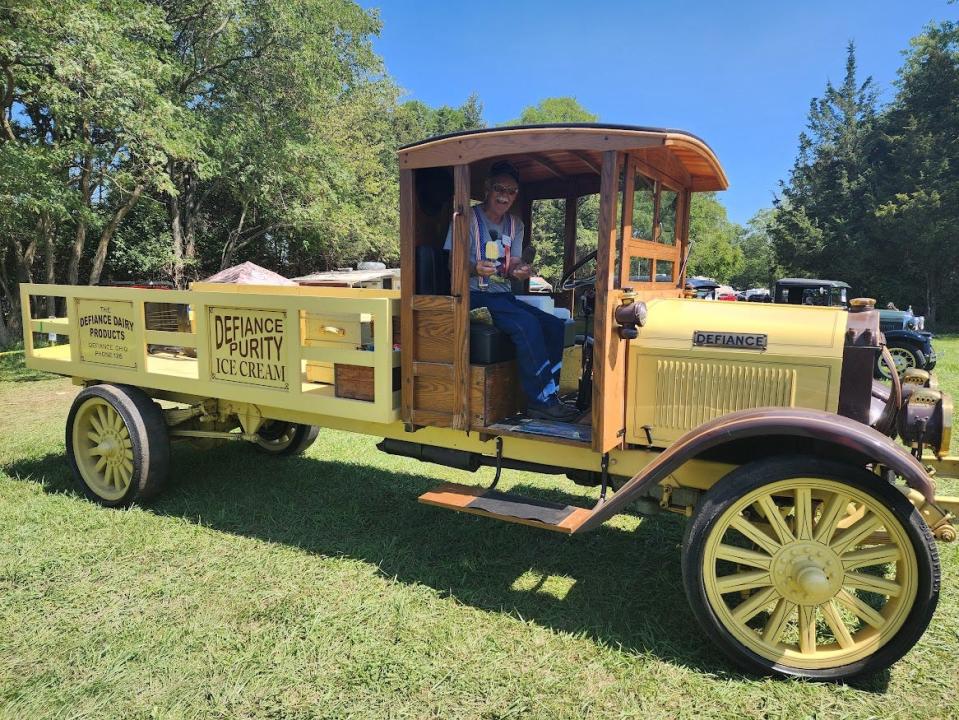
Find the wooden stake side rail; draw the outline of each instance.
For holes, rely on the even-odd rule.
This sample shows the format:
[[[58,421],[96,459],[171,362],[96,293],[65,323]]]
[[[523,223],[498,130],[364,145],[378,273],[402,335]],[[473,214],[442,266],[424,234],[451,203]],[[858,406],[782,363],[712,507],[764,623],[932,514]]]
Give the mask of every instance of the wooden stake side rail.
[[[400,365],[400,350],[393,350],[393,325],[399,313],[399,292],[358,289],[328,293],[326,288],[284,288],[275,294],[270,286],[252,286],[182,291],[35,284],[21,284],[26,364],[36,369],[87,380],[123,383],[144,388],[387,424],[399,418],[400,392],[393,390],[393,368]],[[372,319],[373,349],[367,351],[343,342],[338,346],[305,347],[301,327],[310,315],[335,316],[347,323],[361,323],[361,315]],[[333,385],[306,382],[305,367],[308,360],[373,368],[374,398],[372,402],[336,397]],[[191,332],[145,329],[152,306],[189,306]],[[63,298],[67,316],[49,319],[31,317],[31,298],[52,297]],[[36,348],[33,333],[54,333],[69,340],[69,344]],[[164,348],[188,348],[190,353],[164,352]]]

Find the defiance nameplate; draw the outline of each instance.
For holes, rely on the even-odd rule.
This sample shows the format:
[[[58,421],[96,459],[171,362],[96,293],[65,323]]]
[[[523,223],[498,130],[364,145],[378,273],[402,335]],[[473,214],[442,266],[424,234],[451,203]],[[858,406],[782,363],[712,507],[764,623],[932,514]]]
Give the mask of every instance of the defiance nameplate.
[[[133,349],[133,331],[135,326],[133,304],[129,302],[77,299],[76,307],[79,329],[79,353],[81,361],[130,368],[137,368],[136,356]]]
[[[285,311],[265,310],[252,310],[243,308],[211,307],[209,311],[209,323],[212,379],[273,388],[289,389],[286,337],[287,315]]]
[[[706,331],[698,331],[693,332],[693,346],[716,347],[728,349],[765,350],[767,346],[767,334]]]

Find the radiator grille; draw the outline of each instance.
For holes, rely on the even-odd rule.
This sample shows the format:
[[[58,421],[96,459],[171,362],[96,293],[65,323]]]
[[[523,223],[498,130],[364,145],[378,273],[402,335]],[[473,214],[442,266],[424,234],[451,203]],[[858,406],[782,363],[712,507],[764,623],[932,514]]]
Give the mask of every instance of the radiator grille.
[[[765,367],[742,364],[672,360],[658,360],[657,365],[655,419],[656,427],[687,430],[717,417],[737,410],[767,406],[790,406],[793,402],[796,373],[794,369]]]

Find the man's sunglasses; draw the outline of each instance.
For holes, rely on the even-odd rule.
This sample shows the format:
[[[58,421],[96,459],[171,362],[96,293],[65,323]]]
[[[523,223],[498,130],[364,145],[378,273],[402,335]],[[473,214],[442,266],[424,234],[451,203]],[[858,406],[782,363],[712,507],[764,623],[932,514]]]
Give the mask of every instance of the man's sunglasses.
[[[515,196],[518,192],[518,187],[514,187],[502,185],[497,183],[492,185],[492,190],[497,193],[502,194],[506,194],[510,196]]]

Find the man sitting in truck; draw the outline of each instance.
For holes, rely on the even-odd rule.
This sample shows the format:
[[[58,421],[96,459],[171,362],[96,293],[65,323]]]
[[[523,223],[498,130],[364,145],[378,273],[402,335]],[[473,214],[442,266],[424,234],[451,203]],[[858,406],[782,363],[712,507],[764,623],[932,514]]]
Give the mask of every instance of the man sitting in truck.
[[[486,194],[483,202],[472,207],[468,220],[470,224],[470,294],[471,308],[487,307],[494,325],[508,336],[516,348],[521,383],[527,398],[527,415],[533,418],[571,422],[579,414],[576,409],[562,403],[558,398],[559,380],[563,351],[564,321],[517,299],[512,292],[511,279],[527,281],[532,273],[531,267],[522,260],[524,225],[520,219],[508,213],[519,191],[520,175],[510,163],[501,161],[494,164],[486,181]],[[448,231],[444,249],[452,250],[452,223]]]

